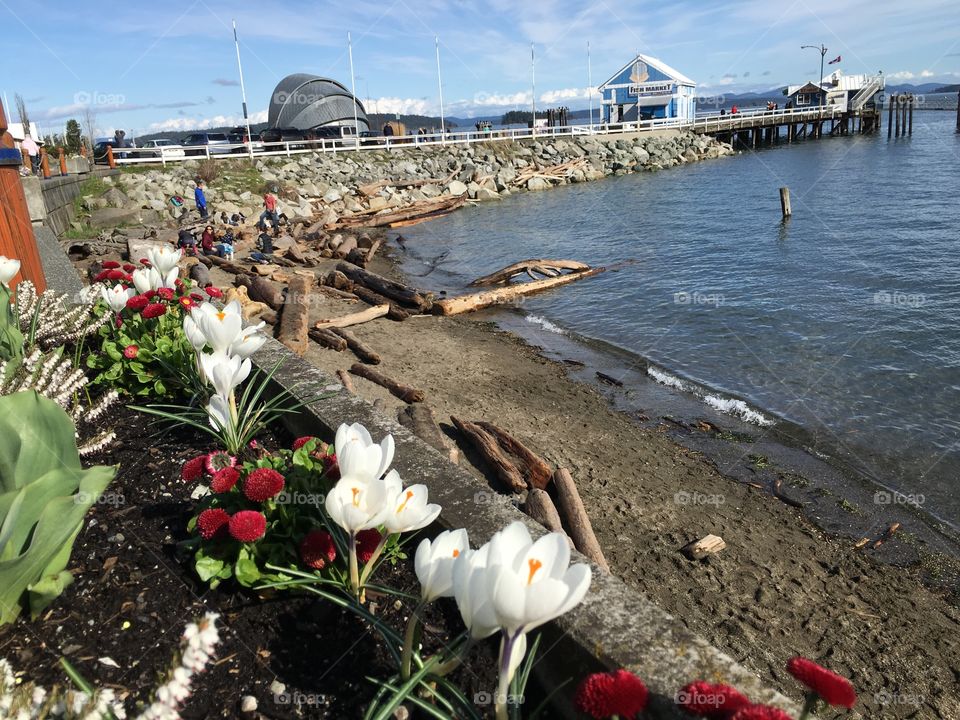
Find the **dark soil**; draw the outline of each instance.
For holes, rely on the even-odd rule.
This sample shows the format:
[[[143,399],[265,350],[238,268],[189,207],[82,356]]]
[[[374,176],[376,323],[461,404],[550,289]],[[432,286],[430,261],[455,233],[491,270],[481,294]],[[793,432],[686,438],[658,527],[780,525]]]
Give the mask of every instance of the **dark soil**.
[[[72,556],[73,585],[35,622],[25,616],[0,630],[0,652],[26,679],[46,687],[68,682],[58,660],[65,656],[92,684],[114,688],[130,709],[147,702],[169,664],[185,624],[207,612],[218,612],[221,639],[215,663],[195,681],[195,692],[182,712],[184,718],[238,717],[240,699],[247,694],[257,698],[262,718],[360,718],[377,687],[366,678],[386,679],[396,671],[377,631],[353,614],[322,599],[286,592],[263,597],[228,583],[212,591],[195,576],[188,558],[177,550],[192,512],[191,487],[179,480],[182,462],[214,448],[191,432],[180,430],[157,436],[157,427],[145,416],[124,408],[108,422],[116,427],[119,441],[109,451],[90,459],[90,464],[119,464],[119,471],[76,540]],[[496,647],[491,641],[474,649],[463,667],[450,676],[468,697],[495,688]],[[464,628],[455,607],[449,602],[429,610],[423,640],[427,653],[454,639]],[[416,595],[420,590],[410,561],[393,566],[382,564],[373,583]],[[401,634],[412,602],[370,595],[378,614]],[[260,438],[268,449],[290,438]]]

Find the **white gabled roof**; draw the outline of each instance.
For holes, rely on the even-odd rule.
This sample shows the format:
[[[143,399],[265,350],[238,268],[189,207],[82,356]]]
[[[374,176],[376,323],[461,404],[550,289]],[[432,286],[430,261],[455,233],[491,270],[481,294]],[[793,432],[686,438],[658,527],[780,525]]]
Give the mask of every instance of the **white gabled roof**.
[[[609,84],[623,72],[639,60],[656,69],[664,74],[673,78],[681,84],[696,86],[694,81],[658,59],[644,54],[639,54],[621,68],[612,76],[598,87],[599,91]]]

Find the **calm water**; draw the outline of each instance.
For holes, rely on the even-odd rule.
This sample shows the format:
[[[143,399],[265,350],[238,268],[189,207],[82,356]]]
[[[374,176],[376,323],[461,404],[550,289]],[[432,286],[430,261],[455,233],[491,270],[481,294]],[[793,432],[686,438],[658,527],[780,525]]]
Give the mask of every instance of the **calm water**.
[[[535,194],[526,193],[403,230],[408,250],[407,268],[426,287],[459,291],[468,280],[525,257],[571,257],[596,265],[622,264],[619,269],[527,300],[522,311],[589,337],[616,344],[681,376],[744,399],[773,417],[793,421],[813,433],[821,447],[831,448],[889,486],[919,497],[927,511],[960,526],[960,142],[953,112],[920,112],[914,117],[914,137],[888,141],[885,135],[844,137],[782,146],[651,174],[632,175]],[[778,187],[791,187],[794,215],[786,225],[780,222]]]

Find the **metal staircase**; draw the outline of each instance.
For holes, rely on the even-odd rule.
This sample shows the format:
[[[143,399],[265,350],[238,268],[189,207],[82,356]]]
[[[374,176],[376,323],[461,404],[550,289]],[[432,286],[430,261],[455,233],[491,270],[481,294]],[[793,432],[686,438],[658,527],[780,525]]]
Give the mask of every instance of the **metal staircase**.
[[[884,89],[885,83],[882,75],[877,75],[869,78],[867,84],[858,91],[850,100],[848,104],[848,111],[859,111],[879,92]]]

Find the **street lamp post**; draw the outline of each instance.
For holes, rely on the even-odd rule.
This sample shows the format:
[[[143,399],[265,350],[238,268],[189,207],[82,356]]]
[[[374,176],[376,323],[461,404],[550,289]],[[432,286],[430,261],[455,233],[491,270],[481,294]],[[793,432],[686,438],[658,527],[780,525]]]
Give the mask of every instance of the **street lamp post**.
[[[819,51],[821,55],[820,80],[818,84],[819,91],[818,95],[819,99],[819,104],[822,108],[823,104],[823,87],[822,85],[823,77],[824,59],[828,49],[822,44],[820,45],[805,45],[801,46],[801,49],[814,49]]]

